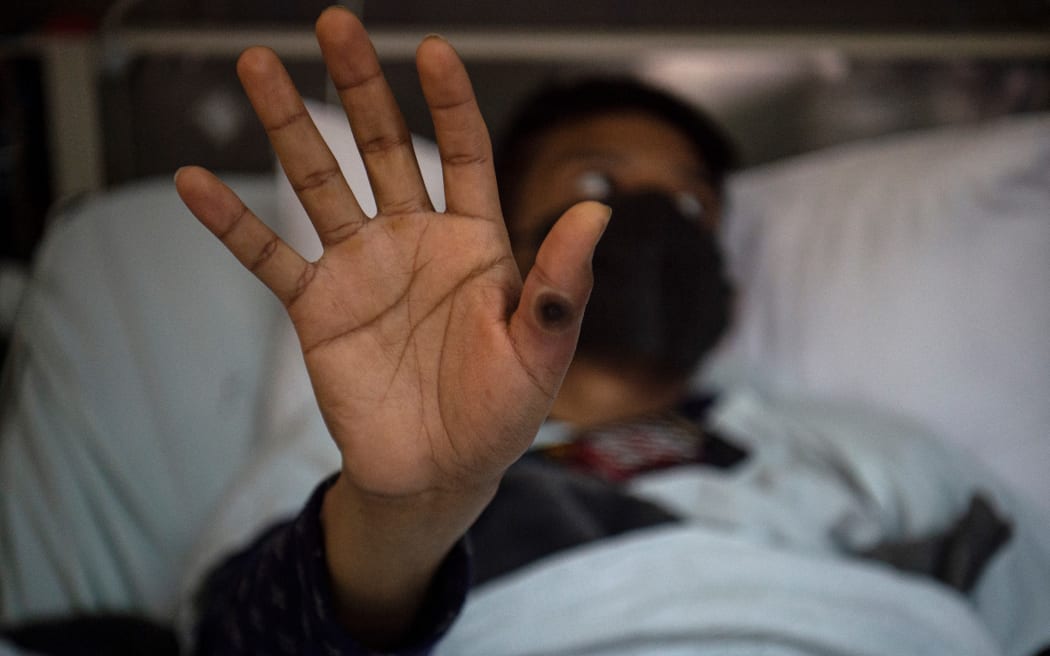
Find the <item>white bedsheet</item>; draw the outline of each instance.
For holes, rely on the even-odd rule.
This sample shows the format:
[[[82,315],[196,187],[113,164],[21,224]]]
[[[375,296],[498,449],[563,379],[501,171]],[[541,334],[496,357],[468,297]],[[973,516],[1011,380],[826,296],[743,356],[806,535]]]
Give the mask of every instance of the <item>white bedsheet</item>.
[[[682,525],[645,530],[557,554],[476,590],[439,653],[463,655],[615,654],[924,655],[999,654],[1029,656],[1050,642],[1050,530],[1039,509],[1013,497],[990,473],[911,423],[866,410],[826,404],[771,401],[746,391],[728,395],[714,410],[713,425],[752,449],[752,458],[731,474],[693,465],[651,475],[634,483],[634,492],[668,506],[689,519]],[[986,495],[1015,526],[1014,538],[992,559],[971,595],[965,596],[920,575],[904,574],[886,565],[846,555],[880,542],[929,535],[961,513],[974,491]]]
[[[943,588],[878,568],[834,558],[819,558],[757,544],[739,536],[721,534],[693,524],[649,530],[564,553],[476,592],[437,654],[452,656],[524,656],[586,654],[619,655],[670,655],[869,656],[990,656],[1004,653],[964,600]]]

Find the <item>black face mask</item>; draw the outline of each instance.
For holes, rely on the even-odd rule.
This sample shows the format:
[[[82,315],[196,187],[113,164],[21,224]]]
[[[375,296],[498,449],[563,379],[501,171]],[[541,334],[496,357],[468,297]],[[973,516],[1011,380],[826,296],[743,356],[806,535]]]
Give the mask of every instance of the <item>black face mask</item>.
[[[657,192],[610,195],[602,201],[612,208],[612,218],[598,245],[593,258],[594,286],[584,315],[577,352],[593,358],[615,363],[629,363],[655,369],[666,375],[689,375],[718,340],[730,321],[733,290],[725,274],[721,250],[712,231],[688,216],[671,196]],[[538,232],[537,246],[553,225],[554,218]]]

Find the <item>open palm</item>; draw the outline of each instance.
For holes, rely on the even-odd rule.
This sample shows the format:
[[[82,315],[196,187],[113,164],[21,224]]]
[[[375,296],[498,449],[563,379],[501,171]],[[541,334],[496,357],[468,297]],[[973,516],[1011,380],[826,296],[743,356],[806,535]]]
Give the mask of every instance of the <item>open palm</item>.
[[[417,53],[421,84],[434,121],[444,171],[447,212],[434,213],[425,191],[405,125],[362,26],[348,11],[328,10],[318,22],[318,36],[326,63],[353,128],[376,199],[379,214],[371,219],[362,212],[276,55],[262,47],[246,51],[237,65],[241,80],[288,176],[325,247],[321,259],[309,263],[274,234],[217,178],[200,168],[184,168],[177,177],[177,189],[189,208],[284,304],[298,334],[319,406],[343,457],[343,474],[357,489],[380,496],[407,497],[433,491],[489,486],[526,447],[548,410],[570,360],[590,285],[589,258],[609,216],[603,207],[587,202],[568,211],[546,240],[524,285],[512,258],[498,200],[489,140],[464,68],[450,46],[438,37],[425,40]]]

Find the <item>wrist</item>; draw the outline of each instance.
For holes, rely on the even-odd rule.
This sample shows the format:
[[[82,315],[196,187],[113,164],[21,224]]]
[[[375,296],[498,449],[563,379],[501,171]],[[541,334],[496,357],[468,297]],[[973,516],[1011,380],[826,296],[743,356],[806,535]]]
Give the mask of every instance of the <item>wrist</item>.
[[[487,504],[495,492],[495,486],[466,493],[430,492],[409,497],[389,497],[362,492],[341,475],[326,492],[320,517],[333,596],[341,623],[361,639],[377,647],[388,646],[404,636],[411,626],[444,559]]]

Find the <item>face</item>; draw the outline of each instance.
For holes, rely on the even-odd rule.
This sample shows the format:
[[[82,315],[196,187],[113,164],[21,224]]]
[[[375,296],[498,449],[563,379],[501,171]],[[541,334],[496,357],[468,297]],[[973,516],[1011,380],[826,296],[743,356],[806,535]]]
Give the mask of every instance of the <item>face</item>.
[[[625,110],[571,121],[539,137],[533,146],[533,158],[518,186],[518,196],[511,207],[506,208],[515,258],[524,273],[531,268],[535,256],[533,234],[555,213],[580,200],[591,199],[600,200],[610,192],[661,191],[677,197],[698,209],[698,220],[711,230],[717,227],[720,211],[718,196],[710,182],[704,162],[699,159],[691,142],[672,125],[641,111]]]
[[[725,276],[715,230],[719,216],[718,196],[690,140],[672,125],[641,111],[620,111],[572,121],[541,136],[532,143],[532,154],[507,213],[515,257],[524,275],[531,268],[541,240],[557,215],[578,200],[606,198],[614,210],[611,221],[591,263],[595,281],[581,328],[576,356],[642,372],[664,379],[687,377],[724,331],[729,315],[732,288]]]

